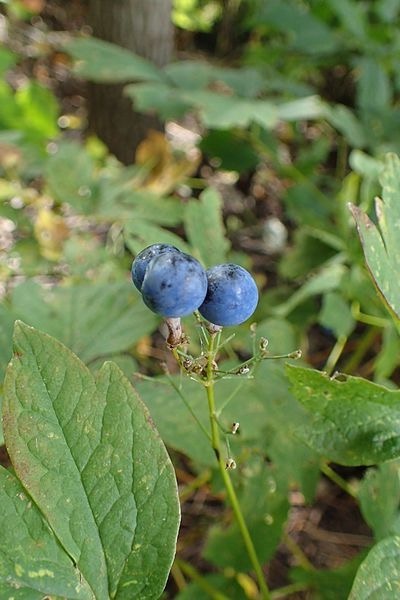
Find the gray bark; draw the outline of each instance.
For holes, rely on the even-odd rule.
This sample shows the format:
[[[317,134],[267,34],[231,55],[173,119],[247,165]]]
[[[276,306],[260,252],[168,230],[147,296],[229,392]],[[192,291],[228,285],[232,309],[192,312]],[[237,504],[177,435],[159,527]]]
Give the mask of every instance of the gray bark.
[[[171,61],[173,46],[173,28],[171,20],[171,8],[172,0],[90,0],[88,21],[92,28],[95,37],[120,45],[152,61],[158,66],[162,66]],[[136,113],[133,109],[131,100],[123,95],[123,85],[115,85],[91,84],[89,92],[89,127],[125,165],[132,163],[137,145],[146,135],[149,129],[162,129],[161,125],[156,117]]]

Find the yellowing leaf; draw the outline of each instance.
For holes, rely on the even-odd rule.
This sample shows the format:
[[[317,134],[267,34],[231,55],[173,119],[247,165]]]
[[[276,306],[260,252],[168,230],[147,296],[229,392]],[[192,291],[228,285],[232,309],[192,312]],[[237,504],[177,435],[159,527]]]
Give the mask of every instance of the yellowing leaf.
[[[137,148],[135,160],[137,165],[142,166],[148,170],[148,174],[143,183],[143,187],[147,190],[160,195],[169,194],[183,180],[194,173],[198,166],[200,156],[190,157],[184,155],[178,156],[174,153],[173,149],[168,141],[162,133],[157,131],[150,131],[146,139],[145,138]]]
[[[42,208],[38,212],[34,227],[34,234],[40,246],[40,250],[42,255],[49,260],[59,260],[63,247],[65,241],[69,235],[69,230],[63,218],[47,208]]]

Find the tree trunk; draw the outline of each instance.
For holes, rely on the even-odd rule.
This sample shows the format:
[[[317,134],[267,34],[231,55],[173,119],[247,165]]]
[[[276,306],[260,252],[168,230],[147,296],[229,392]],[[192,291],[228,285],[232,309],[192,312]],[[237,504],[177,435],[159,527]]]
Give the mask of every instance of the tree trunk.
[[[89,21],[95,37],[120,45],[152,61],[158,66],[162,66],[170,62],[173,48],[173,28],[171,20],[171,0],[90,0],[89,9]],[[134,112],[131,100],[123,95],[123,85],[115,85],[91,84],[89,94],[89,127],[108,147],[113,154],[125,164],[133,163],[136,147],[146,135],[149,129],[162,129],[161,123],[156,117]]]

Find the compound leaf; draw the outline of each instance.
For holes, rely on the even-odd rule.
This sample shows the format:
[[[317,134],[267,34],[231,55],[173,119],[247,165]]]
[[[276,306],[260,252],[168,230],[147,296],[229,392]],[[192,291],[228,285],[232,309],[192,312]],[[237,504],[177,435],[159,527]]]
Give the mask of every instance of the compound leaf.
[[[152,600],[161,594],[173,559],[179,516],[179,508],[174,472],[168,456],[143,404],[117,366],[112,363],[105,363],[95,379],[81,361],[69,350],[53,338],[17,321],[14,336],[14,356],[7,370],[3,411],[4,437],[16,474],[48,522],[62,546],[74,562],[97,600],[136,598]]]

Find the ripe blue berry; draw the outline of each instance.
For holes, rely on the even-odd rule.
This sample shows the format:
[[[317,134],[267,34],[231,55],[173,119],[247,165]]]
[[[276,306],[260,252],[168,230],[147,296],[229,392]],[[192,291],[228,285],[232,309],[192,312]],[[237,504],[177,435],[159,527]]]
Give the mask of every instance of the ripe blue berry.
[[[213,324],[222,326],[237,325],[245,321],[253,314],[258,302],[258,290],[255,281],[248,271],[241,267],[235,264],[220,264],[207,270],[208,288],[205,300],[199,309],[200,314]]]
[[[133,261],[131,270],[132,280],[137,289],[141,292],[142,285],[146,270],[150,262],[154,257],[166,252],[181,252],[176,247],[166,244],[157,243],[147,247],[140,252]]]
[[[143,281],[141,290],[144,302],[152,311],[165,317],[181,317],[189,314],[198,309],[205,297],[207,289],[207,279],[205,271],[199,262],[189,255],[179,252],[165,252],[156,256],[149,263]]]

